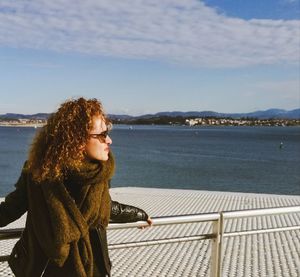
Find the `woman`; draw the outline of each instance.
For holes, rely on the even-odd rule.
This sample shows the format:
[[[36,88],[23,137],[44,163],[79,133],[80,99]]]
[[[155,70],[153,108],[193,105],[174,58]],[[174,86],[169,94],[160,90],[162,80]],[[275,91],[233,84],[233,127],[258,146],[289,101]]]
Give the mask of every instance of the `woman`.
[[[25,228],[20,239],[16,244],[9,259],[9,265],[16,276],[52,276],[72,276],[77,277],[110,276],[111,265],[108,254],[106,228],[110,220],[114,222],[131,222],[141,220],[147,221],[150,226],[153,220],[141,209],[111,201],[109,193],[109,183],[114,171],[114,160],[110,148],[112,141],[108,134],[110,123],[103,110],[101,103],[95,99],[87,100],[83,98],[64,102],[55,114],[51,115],[47,123],[36,136],[31,147],[28,160],[24,165],[21,176],[16,184],[16,189],[6,197],[4,202],[0,203],[0,228],[17,219],[27,211],[27,216]]]

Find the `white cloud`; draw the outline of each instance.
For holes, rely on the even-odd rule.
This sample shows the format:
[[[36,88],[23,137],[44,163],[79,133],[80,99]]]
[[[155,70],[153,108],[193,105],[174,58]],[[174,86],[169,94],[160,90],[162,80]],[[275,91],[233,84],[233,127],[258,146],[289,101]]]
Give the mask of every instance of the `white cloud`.
[[[231,18],[218,14],[214,9],[207,7],[201,2],[194,0],[150,0],[146,1],[136,0],[109,1],[91,0],[80,1],[54,0],[27,1],[22,0],[0,2],[0,46],[52,50],[60,52],[76,52],[98,56],[109,56],[129,58],[163,60],[173,63],[177,63],[208,67],[237,67],[264,64],[296,64],[299,59],[300,20],[246,20]]]

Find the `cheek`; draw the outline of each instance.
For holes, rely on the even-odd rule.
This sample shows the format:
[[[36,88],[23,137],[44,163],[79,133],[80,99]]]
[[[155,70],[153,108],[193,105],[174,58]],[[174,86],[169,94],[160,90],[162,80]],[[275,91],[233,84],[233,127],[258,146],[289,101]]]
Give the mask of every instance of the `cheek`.
[[[93,158],[94,158],[99,155],[101,155],[104,151],[104,145],[103,147],[100,143],[96,142],[89,142],[86,146],[85,151],[87,155]]]
[[[85,148],[85,152],[90,155],[91,154],[93,154],[97,149],[96,144],[92,142],[91,142],[87,143],[87,144]]]

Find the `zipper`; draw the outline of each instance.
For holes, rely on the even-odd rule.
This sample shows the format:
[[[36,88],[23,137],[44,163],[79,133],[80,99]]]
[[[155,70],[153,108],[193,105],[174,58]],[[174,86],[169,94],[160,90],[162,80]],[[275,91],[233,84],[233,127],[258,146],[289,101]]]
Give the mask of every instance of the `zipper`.
[[[44,274],[49,263],[50,260],[49,257],[42,272],[41,273],[40,277],[42,277]]]

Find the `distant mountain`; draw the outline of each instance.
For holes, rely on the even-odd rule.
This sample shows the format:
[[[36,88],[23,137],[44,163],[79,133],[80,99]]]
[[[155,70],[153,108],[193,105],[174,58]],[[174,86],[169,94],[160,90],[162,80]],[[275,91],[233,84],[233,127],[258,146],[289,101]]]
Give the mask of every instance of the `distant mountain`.
[[[0,118],[11,119],[46,119],[52,114],[44,113],[40,113],[29,115],[19,114],[11,113],[8,113],[0,115]]]
[[[248,113],[247,116],[250,117],[256,117],[261,119],[276,118],[296,119],[299,119],[300,117],[300,109],[296,109],[294,110],[288,111],[281,109],[268,109],[270,110],[262,111],[257,111],[252,113]]]
[[[112,120],[119,120],[117,119],[124,120],[130,120],[135,118],[134,116],[126,115],[120,115],[108,114],[108,117]]]
[[[240,118],[246,118],[269,119],[300,119],[300,109],[296,109],[288,111],[281,109],[269,109],[264,111],[257,111],[249,113],[220,113],[212,111],[196,111],[182,112],[178,111],[168,112],[161,112],[153,114],[147,114],[139,116],[121,115],[110,114],[108,115],[112,120],[117,121],[125,121],[123,120],[129,121],[139,119],[145,119],[163,117],[214,117],[218,118],[223,117],[228,117],[237,119]],[[9,113],[0,115],[0,118],[13,119],[46,119],[51,115],[46,113],[40,113],[29,115]]]
[[[259,111],[248,113],[220,113],[212,111],[203,111],[199,112],[195,111],[183,112],[178,111],[168,112],[161,112],[154,114],[149,114],[138,117],[141,118],[149,118],[166,116],[169,117],[175,117],[179,116],[184,117],[225,117],[238,118],[242,118],[249,117],[247,118],[270,119],[300,119],[300,109],[296,109],[294,110],[288,111],[281,109],[269,109],[265,111]]]
[[[168,117],[175,117],[179,116],[184,117],[204,117],[211,116],[211,117],[220,115],[218,113],[211,111],[203,111],[199,112],[195,111],[183,112],[178,111],[174,111],[172,112],[161,112],[154,114],[149,114],[140,116],[140,118],[144,118],[161,117],[165,116]]]

